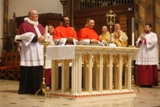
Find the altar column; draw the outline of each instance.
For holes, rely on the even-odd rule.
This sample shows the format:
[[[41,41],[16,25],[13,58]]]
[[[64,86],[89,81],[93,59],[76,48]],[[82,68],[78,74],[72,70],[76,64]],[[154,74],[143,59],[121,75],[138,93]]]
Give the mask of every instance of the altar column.
[[[93,66],[92,61],[92,54],[89,54],[89,92],[92,93],[92,87],[93,89],[92,84],[92,70]]]
[[[76,83],[77,79],[76,77],[79,77],[76,75],[78,71],[76,68],[77,65],[75,64],[77,63],[76,60],[72,59],[72,63],[71,70],[72,68],[71,73],[71,94],[73,94],[73,95],[77,93],[77,85],[79,84]]]
[[[75,74],[79,74],[75,76],[77,76],[77,84],[76,82],[77,93],[80,94],[82,93],[82,54],[76,54],[76,58],[75,61],[77,62],[76,65],[77,69],[76,67],[76,71],[73,71],[77,73]]]
[[[103,54],[100,54],[100,65],[99,63],[100,71],[99,73],[100,75],[99,80],[100,78],[99,85],[100,92],[103,92]]]
[[[109,91],[111,91],[112,93],[113,87],[113,54],[110,54],[109,57]]]
[[[131,56],[132,55],[128,56],[128,75],[126,76],[128,76],[127,80],[128,78],[127,83],[128,88],[126,89],[132,90],[131,84],[132,86],[131,81],[132,76],[131,78],[132,74],[131,75],[132,71],[131,69],[132,67],[132,59],[133,61],[132,57],[135,55]]]
[[[121,53],[119,56],[119,72],[118,77],[119,75],[118,79],[119,77],[118,84],[118,89],[122,91],[122,80],[123,66],[123,58]]]

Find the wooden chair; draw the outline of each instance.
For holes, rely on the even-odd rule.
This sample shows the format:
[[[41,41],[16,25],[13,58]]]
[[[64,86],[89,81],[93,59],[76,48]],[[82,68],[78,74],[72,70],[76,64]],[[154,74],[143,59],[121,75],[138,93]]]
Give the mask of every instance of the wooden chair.
[[[19,79],[20,75],[19,73],[20,69],[20,53],[18,52],[4,52],[3,51],[1,60],[2,62],[2,66],[0,66],[0,77],[5,79],[9,79],[11,78],[15,80]]]
[[[8,79],[13,78],[14,80],[18,80],[20,76],[20,71],[19,73],[20,69],[20,53],[18,52],[9,52],[7,56],[9,57],[7,57],[8,59],[8,64],[6,65],[11,65],[15,66],[12,68],[8,68]]]

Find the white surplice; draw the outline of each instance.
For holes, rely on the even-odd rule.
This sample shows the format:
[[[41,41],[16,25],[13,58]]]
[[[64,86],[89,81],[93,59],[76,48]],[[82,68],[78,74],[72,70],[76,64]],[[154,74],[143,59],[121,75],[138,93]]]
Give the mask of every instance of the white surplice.
[[[43,66],[44,64],[44,60],[43,45],[38,41],[33,43],[31,42],[34,37],[35,36],[36,36],[35,34],[31,32],[28,32],[20,35],[16,35],[15,37],[15,41],[18,42],[20,41],[18,40],[22,40],[21,45],[22,49],[21,47],[21,58],[20,65],[23,66]],[[39,30],[37,26],[38,26],[38,22],[34,22],[29,19],[30,18],[25,18],[24,20],[31,24],[32,25],[33,25],[37,34],[38,35],[42,35]],[[50,45],[54,45],[52,37],[48,32],[45,38],[47,42],[48,40],[50,43]],[[50,60],[46,60],[46,67],[44,68],[51,68],[51,62]]]
[[[20,35],[16,35],[15,37],[15,41],[22,40],[21,45],[22,49],[21,47],[21,55],[20,66],[42,66],[44,65],[43,54],[43,45],[40,45],[42,44],[38,41],[33,43],[31,42],[35,35],[35,34],[31,32],[28,32]],[[29,19],[30,18],[25,18],[24,20],[31,24],[32,25],[33,25],[37,34],[38,35],[42,35],[39,30],[37,26],[38,26],[38,22],[34,22]]]
[[[137,65],[158,65],[158,39],[156,34],[152,32],[151,32],[148,34],[145,33],[141,35],[145,36],[146,40],[146,45],[144,44],[144,40],[140,45],[139,44],[140,41],[140,36],[136,42],[137,47],[139,45],[139,51],[138,52],[136,59],[137,59],[136,62]]]

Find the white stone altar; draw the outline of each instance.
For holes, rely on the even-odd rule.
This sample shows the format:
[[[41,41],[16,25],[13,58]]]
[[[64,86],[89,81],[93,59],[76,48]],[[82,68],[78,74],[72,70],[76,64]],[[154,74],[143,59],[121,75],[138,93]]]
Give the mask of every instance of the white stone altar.
[[[117,47],[95,46],[87,46],[79,45],[75,46],[71,45],[66,45],[68,46],[48,46],[47,49],[47,59],[51,59],[52,61],[52,67],[51,96],[64,97],[76,99],[82,98],[105,97],[114,96],[125,95],[134,97],[136,95],[132,89],[131,76],[132,61],[136,54],[138,50],[138,48],[134,47]]]

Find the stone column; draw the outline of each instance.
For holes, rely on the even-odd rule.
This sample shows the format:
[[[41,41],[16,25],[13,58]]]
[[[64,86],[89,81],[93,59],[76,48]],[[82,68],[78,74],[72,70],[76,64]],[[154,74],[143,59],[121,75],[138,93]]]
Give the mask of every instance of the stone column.
[[[160,40],[160,29],[159,31],[160,27],[160,0],[153,0],[154,2],[155,11],[154,12],[154,31],[157,35],[158,36],[158,40]],[[159,44],[158,43],[159,47],[159,49],[160,51],[160,42],[158,42]],[[160,52],[159,52],[159,56],[160,56]],[[159,58],[160,61],[160,57]]]
[[[0,18],[0,38],[3,38],[3,15],[1,15]],[[4,0],[0,0],[0,14],[3,14],[4,4]],[[1,55],[3,46],[2,47],[3,43],[2,45],[3,41],[1,39],[0,44],[0,53],[1,51],[0,55]]]
[[[138,0],[138,33],[139,35],[138,36],[142,33],[144,32],[145,18],[146,20],[145,13],[145,0]]]
[[[4,0],[4,4],[3,15],[3,50],[7,50],[8,52],[8,45],[7,47],[8,43],[7,45],[8,39],[9,38],[5,38],[8,36],[8,9],[9,1],[8,0]]]
[[[139,20],[138,9],[138,0],[135,0],[134,5],[134,23],[135,21],[134,25],[135,29],[134,30],[135,40],[137,40],[139,35],[140,35],[138,31],[138,20],[139,22],[138,18]]]
[[[8,34],[8,2],[9,4],[8,0],[4,0],[4,8],[3,12],[4,10],[3,15],[3,37],[6,37]]]

